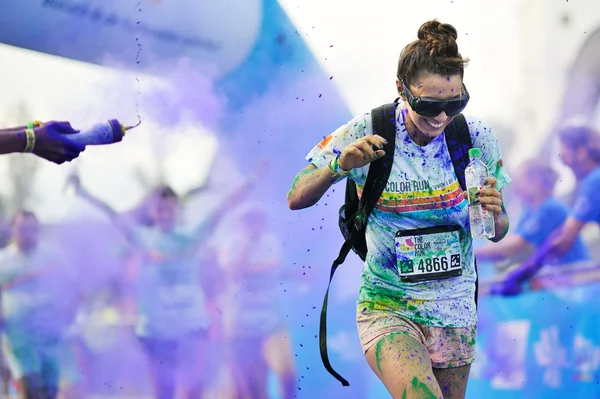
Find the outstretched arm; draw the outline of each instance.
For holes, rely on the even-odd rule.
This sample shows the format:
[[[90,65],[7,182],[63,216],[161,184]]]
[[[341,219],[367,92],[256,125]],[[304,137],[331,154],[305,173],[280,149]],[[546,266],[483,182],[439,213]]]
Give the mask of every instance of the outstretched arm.
[[[504,260],[512,256],[525,250],[531,251],[533,250],[533,246],[517,234],[512,234],[507,236],[504,240],[494,245],[487,245],[484,247],[475,249],[475,254],[478,260],[485,261],[489,261]]]
[[[193,242],[202,242],[217,226],[221,221],[225,215],[229,213],[243,203],[251,191],[262,178],[265,174],[268,166],[267,162],[263,160],[259,165],[254,176],[249,179],[236,189],[229,196],[217,209],[217,210],[195,229],[193,236]]]
[[[21,153],[31,153],[54,163],[61,164],[67,161],[71,161],[79,156],[80,152],[84,151],[85,146],[73,142],[66,137],[70,134],[78,133],[68,122],[53,122],[45,123],[37,122],[28,126],[21,126],[13,128],[4,129],[0,129],[0,154]]]
[[[75,188],[77,195],[84,199],[108,216],[111,221],[126,237],[130,245],[131,244],[135,244],[133,229],[131,224],[123,221],[121,215],[107,204],[91,194],[81,185],[80,178],[76,175],[69,176],[69,184],[72,184]]]
[[[26,146],[27,140],[25,130],[28,127],[22,126],[20,127],[5,129],[0,129],[0,154],[7,154],[14,153],[23,152]]]
[[[492,291],[501,295],[515,295],[520,293],[522,289],[521,285],[525,282],[530,279],[542,269],[548,257],[560,256],[568,250],[577,236],[579,232],[580,227],[578,228],[573,224],[569,227],[569,218],[562,227],[552,232],[546,240],[535,253],[522,264],[509,271],[504,278],[503,282],[492,288]]]
[[[209,182],[205,182],[200,185],[190,190],[182,196],[183,201],[187,201],[196,196],[207,191],[210,187],[208,183]]]
[[[98,209],[108,216],[111,220],[116,218],[120,215],[107,204],[91,194],[82,186],[79,176],[75,174],[68,177],[68,184],[72,184],[75,189],[78,196],[84,199]]]

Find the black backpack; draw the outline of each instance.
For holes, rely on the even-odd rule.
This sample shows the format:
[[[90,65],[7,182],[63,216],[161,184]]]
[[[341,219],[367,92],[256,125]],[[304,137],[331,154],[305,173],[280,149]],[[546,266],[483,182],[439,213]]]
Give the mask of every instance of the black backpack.
[[[339,210],[339,227],[345,240],[337,258],[332,264],[329,282],[325,295],[320,318],[319,340],[321,359],[328,372],[345,386],[349,386],[348,382],[331,367],[327,351],[327,331],[326,327],[328,295],[332,279],[336,270],[344,261],[351,248],[364,262],[367,252],[365,233],[367,222],[387,183],[393,164],[396,134],[396,110],[398,98],[394,103],[384,105],[371,110],[373,133],[383,137],[387,142],[383,149],[385,153],[384,157],[370,164],[366,181],[360,201],[357,194],[355,182],[348,178],[346,183],[345,202]],[[469,162],[468,152],[472,145],[469,128],[464,116],[459,113],[444,130],[447,145],[457,178],[461,186],[465,191],[465,169]],[[474,298],[477,304],[477,287]]]

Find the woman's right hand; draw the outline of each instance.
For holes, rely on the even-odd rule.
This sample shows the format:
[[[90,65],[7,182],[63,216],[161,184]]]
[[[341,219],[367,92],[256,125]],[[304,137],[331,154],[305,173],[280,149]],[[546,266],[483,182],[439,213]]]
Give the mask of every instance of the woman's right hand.
[[[386,151],[381,150],[387,142],[384,138],[378,135],[368,135],[353,142],[344,149],[340,157],[338,165],[344,170],[349,170],[362,167],[384,156]]]

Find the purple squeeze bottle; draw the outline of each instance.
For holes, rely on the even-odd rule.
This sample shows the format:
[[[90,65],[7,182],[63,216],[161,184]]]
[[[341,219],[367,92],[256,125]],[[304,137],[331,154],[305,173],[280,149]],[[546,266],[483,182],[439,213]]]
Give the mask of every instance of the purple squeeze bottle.
[[[126,127],[116,119],[112,119],[105,122],[96,124],[89,128],[78,133],[64,135],[72,141],[85,146],[90,145],[104,145],[116,143],[121,141],[125,135],[126,131],[139,125],[141,121],[137,124],[133,126]]]

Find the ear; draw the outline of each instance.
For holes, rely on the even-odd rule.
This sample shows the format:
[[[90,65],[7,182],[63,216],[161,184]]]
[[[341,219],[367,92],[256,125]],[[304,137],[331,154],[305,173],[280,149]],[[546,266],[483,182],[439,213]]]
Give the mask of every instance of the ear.
[[[399,96],[403,99],[401,100],[406,100],[403,90],[402,85],[398,79],[396,81],[396,85]]]

